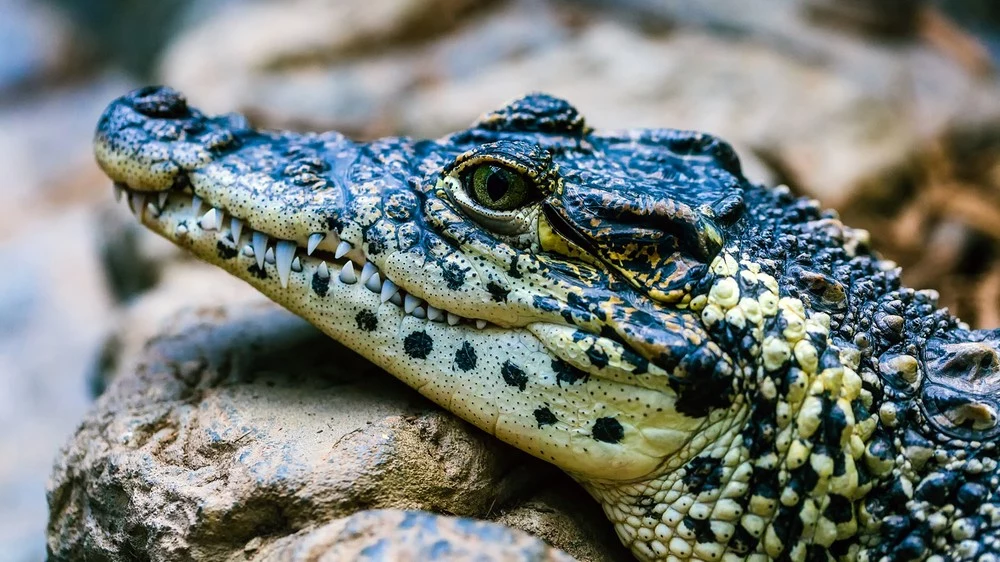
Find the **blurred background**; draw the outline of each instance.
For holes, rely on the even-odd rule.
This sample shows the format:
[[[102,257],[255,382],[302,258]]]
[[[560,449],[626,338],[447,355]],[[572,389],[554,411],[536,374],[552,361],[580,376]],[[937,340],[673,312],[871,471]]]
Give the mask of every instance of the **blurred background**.
[[[137,85],[161,82],[182,90],[193,105],[210,112],[245,111],[258,126],[299,129],[337,129],[360,139],[390,134],[437,136],[468,125],[477,115],[529,90],[543,90],[567,98],[598,128],[665,127],[700,129],[720,135],[737,145],[749,176],[761,182],[783,183],[840,211],[846,223],[871,230],[875,247],[904,267],[909,285],[940,290],[943,303],[976,327],[1000,327],[1000,95],[995,68],[1000,52],[1000,5],[992,0],[698,0],[297,0],[242,2],[234,0],[0,0],[0,262],[7,266],[0,278],[0,561],[44,559],[45,483],[54,456],[101,388],[102,375],[135,336],[137,317],[150,324],[162,313],[246,290],[221,272],[196,264],[137,227],[93,162],[89,144],[96,119],[107,102]]]

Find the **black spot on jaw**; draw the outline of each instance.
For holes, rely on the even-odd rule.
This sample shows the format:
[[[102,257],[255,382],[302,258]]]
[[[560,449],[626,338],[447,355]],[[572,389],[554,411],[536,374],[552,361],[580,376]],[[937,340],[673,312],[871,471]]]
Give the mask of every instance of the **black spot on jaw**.
[[[624,430],[621,424],[616,419],[609,417],[603,417],[597,419],[594,424],[592,432],[592,436],[596,440],[608,443],[617,443],[621,441],[624,435]]]
[[[449,263],[443,267],[443,277],[449,289],[456,290],[460,289],[465,284],[465,271],[455,264]]]
[[[258,279],[267,279],[268,275],[264,269],[258,267],[256,262],[249,267],[247,271],[252,275]]]
[[[423,359],[427,357],[433,348],[433,339],[424,331],[415,331],[408,335],[404,340],[404,351],[411,357],[417,359]]]
[[[458,368],[463,371],[468,371],[476,367],[477,357],[474,347],[467,341],[465,341],[459,350],[457,350],[455,357],[455,363]]]
[[[552,359],[551,366],[556,375],[557,383],[558,387],[564,382],[569,384],[573,384],[581,380],[585,381],[589,378],[588,374],[560,359]]]
[[[548,407],[541,407],[536,409],[533,413],[539,428],[553,424],[558,420]]]
[[[326,222],[328,230],[341,234],[343,227],[343,223],[339,217],[334,216],[326,217]]]
[[[330,279],[329,275],[326,277],[320,277],[318,273],[314,273],[312,277],[311,286],[312,290],[320,297],[325,297],[329,288]]]
[[[599,349],[595,346],[592,346],[587,349],[586,353],[592,365],[598,368],[603,368],[607,366],[609,359],[607,355],[603,350]]]
[[[355,318],[358,328],[363,331],[370,332],[374,331],[376,328],[378,323],[377,318],[373,312],[367,309],[363,309],[357,313]]]
[[[216,247],[217,253],[220,258],[228,260],[233,258],[238,255],[238,251],[235,246],[231,246],[227,244],[221,240],[218,240]]]
[[[487,283],[486,289],[490,292],[492,299],[496,302],[507,302],[509,293],[510,291],[493,281]]]
[[[501,368],[501,374],[504,380],[508,385],[517,387],[521,391],[525,391],[527,380],[527,376],[523,370],[509,361],[506,361]]]

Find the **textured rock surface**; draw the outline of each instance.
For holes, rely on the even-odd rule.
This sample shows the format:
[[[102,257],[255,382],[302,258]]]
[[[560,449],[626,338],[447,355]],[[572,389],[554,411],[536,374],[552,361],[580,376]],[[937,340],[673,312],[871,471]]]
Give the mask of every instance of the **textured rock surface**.
[[[385,507],[424,510],[483,518],[513,510],[510,517],[534,509],[521,501],[546,486],[561,485],[573,498],[562,502],[576,512],[585,504],[592,528],[603,524],[603,516],[586,494],[561,473],[504,445],[441,410],[288,313],[259,298],[226,308],[206,307],[180,314],[163,324],[138,357],[119,361],[121,371],[58,458],[50,485],[49,549],[54,560],[98,559],[127,560],[137,552],[156,560],[221,559],[251,547],[264,548],[276,539],[312,529],[360,510]],[[588,525],[573,525],[576,513],[562,517],[559,532],[543,536],[589,560],[627,559],[611,533],[589,534]]]
[[[366,511],[332,522],[313,531],[298,534],[276,541],[270,547],[249,553],[251,560],[278,560],[290,562],[336,562],[349,560],[423,561],[438,560],[491,562],[571,562],[573,558],[547,545],[542,541],[525,533],[493,523],[412,511],[379,510]]]

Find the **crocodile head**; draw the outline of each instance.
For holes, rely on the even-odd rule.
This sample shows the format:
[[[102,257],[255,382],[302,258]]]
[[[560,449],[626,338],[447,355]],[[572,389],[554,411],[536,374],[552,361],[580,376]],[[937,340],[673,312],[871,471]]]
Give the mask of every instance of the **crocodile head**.
[[[100,118],[95,141],[97,160],[145,226],[240,278],[445,407],[500,439],[566,470],[600,501],[624,542],[643,559],[789,558],[972,557],[997,552],[997,451],[1000,369],[994,332],[972,332],[936,306],[935,294],[901,288],[897,270],[868,251],[866,233],[846,227],[816,203],[748,183],[730,146],[709,135],[672,130],[592,131],[571,105],[546,95],[529,95],[479,119],[471,128],[437,140],[386,138],[361,144],[336,133],[302,134],[254,130],[239,116],[206,117],[169,88],[143,88],[114,101]]]

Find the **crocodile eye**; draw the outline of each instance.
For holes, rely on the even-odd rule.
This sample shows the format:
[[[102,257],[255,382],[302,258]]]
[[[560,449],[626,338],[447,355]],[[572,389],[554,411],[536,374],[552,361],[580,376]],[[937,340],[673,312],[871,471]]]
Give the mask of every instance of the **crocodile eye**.
[[[521,174],[501,166],[490,164],[477,166],[471,173],[471,178],[465,182],[466,188],[474,201],[489,209],[499,211],[510,211],[522,206],[527,198],[528,192],[527,182]]]

